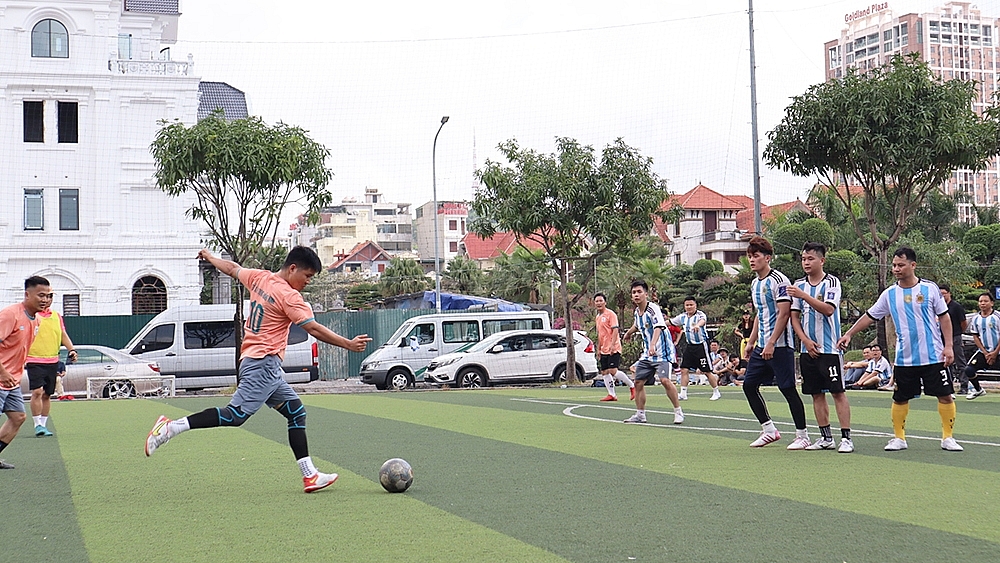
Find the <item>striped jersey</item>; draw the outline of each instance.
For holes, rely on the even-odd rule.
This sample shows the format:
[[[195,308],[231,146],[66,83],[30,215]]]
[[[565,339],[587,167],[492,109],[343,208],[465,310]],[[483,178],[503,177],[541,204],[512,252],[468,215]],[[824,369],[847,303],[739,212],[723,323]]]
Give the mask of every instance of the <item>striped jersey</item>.
[[[707,315],[702,311],[698,309],[694,315],[690,315],[683,313],[671,319],[671,324],[682,327],[684,335],[689,344],[703,344],[708,341],[708,337],[705,325],[697,326],[699,322],[707,322]]]
[[[883,291],[874,305],[866,313],[876,321],[890,315],[896,327],[897,336],[895,366],[922,366],[944,362],[942,337],[938,317],[947,314],[948,308],[937,285],[930,281],[920,279],[916,285],[910,288],[903,288],[896,283]]]
[[[980,313],[973,316],[968,325],[968,332],[979,336],[980,340],[987,351],[993,351],[1000,342],[1000,313],[993,311],[985,317]]]
[[[882,375],[882,379],[888,379],[892,374],[892,366],[885,357],[880,357],[877,361],[874,359],[869,360],[866,371],[872,373],[879,373]]]
[[[656,303],[648,302],[645,311],[640,311],[637,307],[634,311],[634,321],[644,341],[644,348],[639,359],[655,362],[674,362],[676,357],[674,346],[669,334],[665,320],[659,307]],[[653,342],[654,331],[656,327],[661,328],[657,342]],[[649,355],[650,344],[655,345],[656,355]]]
[[[779,271],[772,269],[768,275],[762,279],[755,277],[751,284],[751,298],[757,312],[758,330],[757,346],[762,348],[777,330],[783,330],[782,334],[775,343],[775,347],[793,347],[792,332],[789,320],[784,327],[776,327],[779,314],[778,302],[790,302],[791,298],[787,292],[790,283],[787,277]]]
[[[839,305],[841,297],[841,285],[838,278],[830,274],[826,274],[819,284],[813,286],[805,276],[795,282],[795,286],[812,297],[820,301],[834,306],[834,312],[829,316],[824,315],[812,307],[804,299],[792,298],[791,310],[800,312],[800,319],[803,330],[809,338],[817,343],[822,354],[839,354],[840,351],[836,344],[841,335],[841,329]],[[808,349],[802,344],[801,352],[806,353]]]

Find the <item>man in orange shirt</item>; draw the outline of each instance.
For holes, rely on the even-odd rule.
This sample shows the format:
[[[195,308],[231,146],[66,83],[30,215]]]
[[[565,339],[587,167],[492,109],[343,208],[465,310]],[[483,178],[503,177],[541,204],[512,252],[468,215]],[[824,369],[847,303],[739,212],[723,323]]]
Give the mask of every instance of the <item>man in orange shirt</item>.
[[[23,302],[0,309],[0,409],[7,417],[0,429],[0,453],[4,450],[16,436],[26,417],[20,385],[26,357],[37,332],[39,322],[37,314],[44,309],[46,299],[51,303],[51,289],[48,280],[37,275],[24,280],[25,293]],[[0,460],[0,469],[14,469],[13,465]]]
[[[284,379],[281,364],[285,352],[290,324],[295,323],[319,340],[355,352],[363,352],[371,339],[366,335],[359,335],[349,340],[329,330],[315,320],[311,309],[299,293],[323,267],[315,251],[299,245],[290,251],[280,271],[276,273],[264,270],[245,269],[234,262],[215,257],[207,250],[199,251],[199,258],[206,260],[226,275],[237,279],[249,289],[251,301],[245,324],[241,354],[239,384],[229,404],[223,408],[210,408],[177,420],[160,416],[147,437],[144,453],[148,456],[174,436],[189,429],[241,425],[263,405],[273,408],[287,419],[289,443],[303,476],[304,491],[311,494],[336,482],[338,475],[317,472],[309,454],[305,428],[306,411],[298,396]]]
[[[606,297],[603,293],[599,292],[594,295],[594,305],[597,312],[596,325],[598,340],[598,362],[608,395],[599,401],[618,401],[615,386],[616,379],[628,385],[631,391],[631,400],[634,400],[635,392],[634,382],[624,373],[619,370],[622,350],[621,335],[618,318],[615,312],[606,308]]]

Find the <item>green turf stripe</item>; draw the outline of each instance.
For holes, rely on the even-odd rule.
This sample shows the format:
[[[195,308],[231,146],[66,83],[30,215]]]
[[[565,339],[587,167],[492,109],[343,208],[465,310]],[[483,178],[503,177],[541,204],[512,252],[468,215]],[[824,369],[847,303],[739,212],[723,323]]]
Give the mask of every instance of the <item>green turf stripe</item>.
[[[956,530],[991,541],[1000,541],[1000,505],[991,499],[1000,498],[1000,486],[990,472],[936,465],[950,456],[996,456],[996,451],[976,448],[960,454],[941,451],[936,444],[914,444],[909,452],[881,452],[882,440],[858,443],[874,450],[871,455],[839,455],[832,452],[787,452],[778,445],[762,449],[748,448],[746,436],[713,436],[674,428],[658,429],[573,419],[561,415],[561,407],[549,407],[549,414],[524,413],[514,417],[505,405],[514,404],[509,395],[497,394],[498,408],[469,408],[458,405],[436,404],[430,418],[424,401],[421,394],[384,394],[367,396],[309,396],[309,404],[425,425],[430,429],[455,430],[480,437],[506,441],[699,480],[718,485],[901,521],[944,531]],[[801,487],[801,476],[816,472],[824,487]],[[952,493],[942,494],[950,482],[978,484],[975,488],[959,487]],[[893,494],[892,487],[905,486],[906,494]],[[910,474],[918,476],[919,482],[908,486]]]
[[[35,438],[30,416],[21,428],[18,436],[0,456],[15,465],[17,469],[0,471],[0,477],[4,490],[0,498],[0,512],[4,521],[3,541],[0,547],[0,560],[31,562],[87,562],[88,558],[74,508],[69,479],[59,451],[59,444],[64,428],[70,427],[69,417],[64,418],[65,405],[53,405],[49,427],[56,433],[55,437]]]
[[[575,561],[752,561],[915,561],[943,545],[960,552],[962,561],[995,561],[1000,554],[999,544],[874,517],[691,480],[668,473],[662,435],[632,427],[629,459],[647,459],[647,467],[630,467],[529,445],[541,434],[575,448],[578,436],[553,431],[539,416],[507,413],[503,421],[493,420],[488,409],[468,409],[466,434],[379,417],[334,410],[364,402],[377,409],[393,408],[392,416],[404,418],[409,414],[405,400],[310,397],[309,426],[312,452],[374,480],[378,465],[387,457],[401,456],[413,463],[416,475],[411,497]],[[408,523],[430,534],[444,533],[449,523],[429,520]],[[278,442],[283,433],[273,425],[255,425],[254,430]],[[594,432],[586,436],[591,444],[618,437]],[[445,404],[433,413],[437,420],[453,421]],[[774,470],[765,470],[753,479],[781,480]],[[511,441],[494,440],[474,435],[501,432]],[[526,419],[533,432],[526,433],[519,420]],[[823,533],[804,537],[801,532],[822,529]],[[696,466],[680,472],[695,475]],[[861,532],[844,539],[849,530]]]
[[[65,443],[63,450],[86,543],[93,562],[153,562],[288,561],[297,563],[339,561],[561,561],[556,556],[403,495],[388,495],[374,482],[317,458],[317,466],[342,473],[342,479],[329,490],[310,495],[302,493],[301,476],[285,440],[285,420],[274,412],[261,412],[243,427],[192,431],[177,437],[150,458],[143,456],[142,444],[157,415],[179,416],[225,402],[215,398],[178,400],[169,405],[154,401],[87,402],[59,415],[69,429],[60,433]],[[441,522],[445,528],[434,534],[412,524],[427,521]],[[275,432],[267,440],[248,430]]]

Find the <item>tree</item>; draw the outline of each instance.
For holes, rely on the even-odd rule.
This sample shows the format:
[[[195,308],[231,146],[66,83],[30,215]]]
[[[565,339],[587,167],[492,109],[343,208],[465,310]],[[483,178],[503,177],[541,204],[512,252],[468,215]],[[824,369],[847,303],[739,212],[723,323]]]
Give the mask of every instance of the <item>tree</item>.
[[[367,282],[362,282],[354,285],[348,290],[344,300],[344,304],[347,309],[354,310],[371,309],[370,303],[379,298],[379,288],[378,284]]]
[[[490,294],[514,302],[536,304],[545,302],[554,274],[542,251],[532,251],[520,246],[510,255],[500,255],[495,262],[495,266],[487,275],[487,286]]]
[[[575,281],[585,288],[593,275],[595,260],[614,249],[625,253],[636,239],[651,232],[654,215],[669,223],[672,217],[659,209],[669,194],[665,184],[652,170],[652,160],[618,139],[603,150],[599,162],[591,146],[585,146],[572,139],[556,138],[556,154],[543,154],[520,148],[514,139],[501,144],[498,148],[510,165],[488,161],[477,174],[482,183],[471,205],[477,217],[470,229],[484,239],[502,231],[513,233],[520,244],[529,239],[537,242],[559,277],[561,299],[567,318],[573,303],[581,297],[578,293],[571,302],[568,287],[569,262],[585,261],[585,267],[575,269],[583,275]],[[571,319],[566,318],[568,381],[575,381],[575,354]]]
[[[893,58],[888,65],[863,72],[851,68],[843,78],[810,87],[805,94],[795,97],[778,126],[768,134],[769,143],[763,154],[768,165],[802,176],[818,175],[829,187],[852,182],[862,189],[860,195],[846,186],[834,192],[848,210],[860,199],[863,216],[848,215],[861,243],[878,262],[876,286],[880,292],[886,287],[890,248],[897,243],[909,219],[931,191],[938,190],[957,168],[980,170],[998,151],[998,121],[992,112],[980,117],[971,108],[977,94],[973,82],[960,80],[943,81],[935,77],[924,61],[916,54]],[[875,208],[881,203],[888,207],[889,228],[881,232]],[[885,325],[879,323],[879,342],[885,345]]]
[[[477,263],[473,260],[461,256],[457,256],[448,263],[442,279],[443,287],[463,294],[476,295],[480,292],[485,282],[485,276]]]
[[[239,264],[250,267],[263,266],[253,257],[274,257],[273,248],[285,206],[292,202],[302,204],[311,223],[317,222],[320,210],[331,203],[332,197],[326,187],[333,173],[324,165],[330,151],[309,137],[304,129],[280,123],[271,127],[257,117],[227,121],[219,111],[189,127],[179,122],[167,123],[158,131],[150,148],[156,164],[155,177],[159,188],[172,196],[193,192],[196,200],[186,212],[189,217],[204,222],[212,238],[212,244]],[[242,340],[243,308],[237,305],[235,314],[236,358],[237,364]]]
[[[408,294],[423,291],[428,288],[428,279],[419,264],[413,259],[393,257],[388,265],[380,276],[379,291],[383,297],[389,297]]]

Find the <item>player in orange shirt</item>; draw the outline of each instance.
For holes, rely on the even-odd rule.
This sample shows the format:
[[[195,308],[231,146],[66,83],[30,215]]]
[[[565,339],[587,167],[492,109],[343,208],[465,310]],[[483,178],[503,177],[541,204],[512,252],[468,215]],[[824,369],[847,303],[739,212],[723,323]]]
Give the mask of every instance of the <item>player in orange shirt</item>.
[[[25,291],[23,301],[0,310],[0,409],[7,417],[0,429],[0,453],[4,450],[16,436],[26,417],[20,385],[26,357],[37,332],[39,323],[38,313],[44,309],[51,300],[52,294],[49,281],[39,276],[35,276],[27,278],[24,283]],[[0,469],[14,469],[13,465],[0,460]]]
[[[290,324],[295,323],[320,341],[356,352],[363,352],[371,338],[363,334],[348,339],[333,332],[316,321],[310,308],[299,293],[322,268],[321,261],[314,251],[306,247],[298,246],[291,250],[279,273],[243,268],[237,263],[215,257],[207,250],[200,251],[199,258],[206,260],[226,275],[237,279],[249,289],[251,301],[245,324],[241,354],[239,384],[229,404],[223,408],[211,408],[174,421],[160,415],[146,441],[144,453],[148,456],[174,436],[189,429],[241,425],[263,405],[273,408],[287,419],[289,443],[303,476],[304,489],[308,494],[332,485],[339,475],[318,472],[309,455],[305,427],[306,411],[298,396],[284,379],[281,364],[285,352]]]
[[[618,401],[615,386],[616,379],[630,386],[630,400],[634,400],[635,392],[635,384],[625,373],[619,370],[622,350],[621,333],[617,314],[606,307],[606,297],[604,293],[597,292],[593,299],[597,314],[595,323],[597,331],[598,341],[597,347],[599,368],[603,378],[608,395],[599,401]]]

